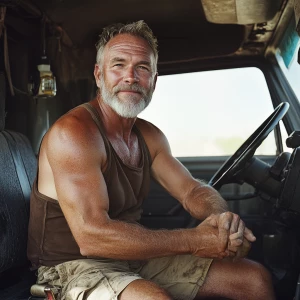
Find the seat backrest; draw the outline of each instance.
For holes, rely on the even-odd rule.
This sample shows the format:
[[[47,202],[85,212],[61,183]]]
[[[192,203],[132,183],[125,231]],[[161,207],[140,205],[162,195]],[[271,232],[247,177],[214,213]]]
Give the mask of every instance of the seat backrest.
[[[27,238],[29,215],[29,197],[28,193],[24,193],[19,179],[21,167],[30,188],[36,175],[37,163],[36,158],[28,139],[22,134],[6,130],[4,130],[4,120],[0,120],[0,129],[0,274],[4,271],[14,267],[24,266],[28,262],[26,253],[27,243]],[[0,102],[4,103],[5,91],[5,82],[3,74],[0,73]],[[0,111],[0,118],[4,117],[4,113]],[[16,155],[20,159],[16,162]],[[6,138],[9,134],[10,141]],[[0,105],[0,109],[5,106]]]

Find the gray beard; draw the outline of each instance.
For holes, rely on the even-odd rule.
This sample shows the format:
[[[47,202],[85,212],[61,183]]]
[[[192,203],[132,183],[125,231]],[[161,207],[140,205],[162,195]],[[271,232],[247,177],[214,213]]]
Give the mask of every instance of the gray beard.
[[[119,85],[115,87],[110,92],[107,88],[103,77],[101,74],[100,81],[100,94],[104,102],[108,105],[120,116],[126,118],[135,118],[148,106],[151,101],[153,93],[153,85],[148,91],[142,87],[135,83],[129,86],[127,85]],[[122,101],[118,98],[117,93],[123,90],[129,90],[136,91],[142,94],[142,97],[137,104],[132,96],[132,98],[128,97],[127,101]]]

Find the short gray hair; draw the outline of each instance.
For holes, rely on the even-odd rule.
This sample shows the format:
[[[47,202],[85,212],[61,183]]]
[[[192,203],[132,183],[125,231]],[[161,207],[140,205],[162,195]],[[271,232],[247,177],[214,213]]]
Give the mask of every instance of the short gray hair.
[[[97,52],[96,61],[99,64],[101,60],[106,44],[114,37],[119,34],[130,34],[135,36],[140,37],[147,41],[148,44],[153,52],[155,60],[155,69],[157,64],[158,59],[157,40],[152,31],[146,23],[142,20],[136,22],[125,24],[119,23],[113,24],[104,28],[102,32],[96,45]]]

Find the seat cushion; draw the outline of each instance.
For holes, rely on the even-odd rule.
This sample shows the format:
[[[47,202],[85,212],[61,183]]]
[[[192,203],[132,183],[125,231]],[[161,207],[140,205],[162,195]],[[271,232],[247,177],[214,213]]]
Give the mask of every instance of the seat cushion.
[[[0,132],[0,205],[0,273],[10,268],[21,266],[27,263],[27,257],[26,253],[27,243],[27,235],[29,215],[29,201],[28,197],[24,197],[21,187],[11,151],[3,132]],[[29,141],[24,135],[15,132],[9,131],[15,142],[20,154],[30,186],[32,186],[33,181],[36,174],[37,165],[36,158]]]

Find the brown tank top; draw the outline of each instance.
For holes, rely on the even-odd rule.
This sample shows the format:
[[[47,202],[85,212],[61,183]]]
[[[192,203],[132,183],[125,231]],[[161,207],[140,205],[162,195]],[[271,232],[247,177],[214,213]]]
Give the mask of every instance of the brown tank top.
[[[111,219],[125,220],[131,222],[139,221],[142,211],[141,205],[149,190],[151,159],[149,151],[145,142],[138,128],[134,125],[133,129],[138,138],[139,146],[141,150],[141,160],[138,167],[134,167],[127,164],[122,161],[117,154],[106,136],[100,117],[96,109],[88,103],[81,105],[88,110],[99,129],[104,141],[107,154],[107,167],[103,174],[107,187],[109,199],[109,215]],[[28,247],[27,251],[29,260],[31,261],[34,268],[41,265],[48,266],[52,266],[67,261],[83,258],[83,257],[66,221],[58,201],[38,192],[37,176],[32,189],[30,204],[30,215],[28,241]]]

